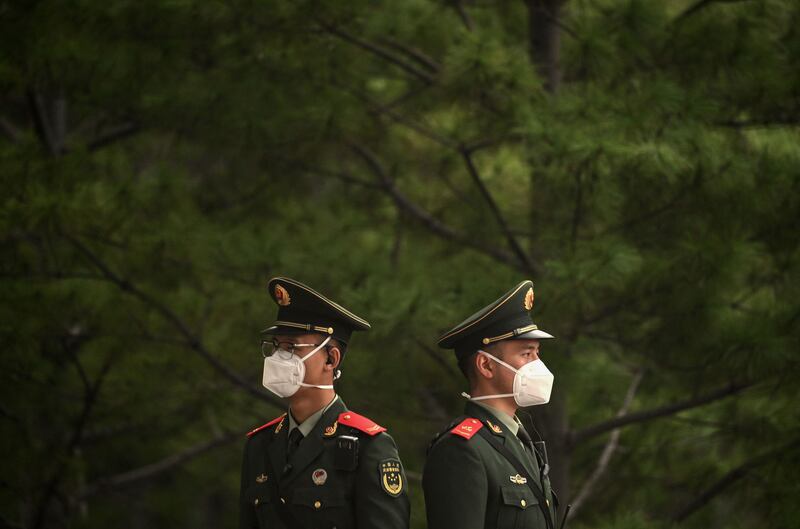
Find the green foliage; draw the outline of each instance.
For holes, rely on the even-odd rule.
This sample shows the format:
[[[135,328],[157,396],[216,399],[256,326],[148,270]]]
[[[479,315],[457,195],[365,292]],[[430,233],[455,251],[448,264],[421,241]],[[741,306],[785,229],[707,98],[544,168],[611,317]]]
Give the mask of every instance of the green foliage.
[[[241,434],[278,413],[278,403],[260,391],[259,331],[275,314],[263,289],[269,277],[282,273],[307,282],[372,321],[374,331],[355,337],[338,386],[348,405],[390,427],[412,478],[413,526],[425,526],[420,475],[429,438],[460,412],[464,383],[450,355],[434,347],[439,334],[528,276],[536,283],[535,321],[558,336],[542,356],[557,375],[553,404],[531,410],[548,441],[561,499],[579,496],[612,434],[581,437],[587,427],[615,417],[637,372],[643,376],[627,412],[658,409],[746,383],[753,388],[622,427],[613,457],[569,526],[619,528],[792,526],[797,524],[798,415],[793,392],[798,370],[798,199],[800,10],[794,1],[654,2],[639,0],[570,0],[560,8],[559,89],[549,92],[541,64],[533,64],[525,2],[446,3],[415,0],[398,4],[160,1],[63,4],[46,0],[0,6],[0,74],[1,260],[0,305],[3,485],[0,489],[0,524],[23,527],[225,527],[236,518]],[[683,515],[685,508],[722,483],[721,490]]]

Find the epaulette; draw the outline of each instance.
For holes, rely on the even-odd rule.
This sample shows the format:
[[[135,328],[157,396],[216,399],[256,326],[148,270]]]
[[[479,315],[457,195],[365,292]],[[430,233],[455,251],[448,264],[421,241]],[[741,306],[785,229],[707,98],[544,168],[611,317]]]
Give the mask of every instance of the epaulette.
[[[477,419],[469,417],[465,419],[455,427],[450,430],[451,433],[462,437],[468,440],[472,437],[483,427],[483,423]]]
[[[250,437],[255,434],[277,423],[283,419],[287,415],[282,413],[282,415],[272,420],[267,423],[256,428],[247,433],[247,437]]]
[[[377,435],[379,433],[386,431],[386,428],[382,427],[371,420],[361,415],[351,411],[347,411],[340,414],[338,418],[339,423],[366,433],[371,436]]]
[[[434,435],[429,444],[426,450],[426,455],[432,449],[441,438],[451,430],[454,426],[460,422],[460,419],[457,418],[450,423],[447,427],[440,431],[435,435]]]

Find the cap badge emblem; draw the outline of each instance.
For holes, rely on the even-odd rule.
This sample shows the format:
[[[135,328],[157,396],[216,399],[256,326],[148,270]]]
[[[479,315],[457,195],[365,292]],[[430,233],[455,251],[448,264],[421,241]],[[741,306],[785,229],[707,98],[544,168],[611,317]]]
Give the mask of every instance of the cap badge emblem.
[[[280,284],[276,284],[274,289],[274,293],[276,301],[280,306],[286,306],[290,305],[291,301],[290,295],[286,289]]]
[[[524,306],[525,310],[530,311],[532,308],[534,304],[534,293],[533,288],[529,288],[526,294],[524,301]]]

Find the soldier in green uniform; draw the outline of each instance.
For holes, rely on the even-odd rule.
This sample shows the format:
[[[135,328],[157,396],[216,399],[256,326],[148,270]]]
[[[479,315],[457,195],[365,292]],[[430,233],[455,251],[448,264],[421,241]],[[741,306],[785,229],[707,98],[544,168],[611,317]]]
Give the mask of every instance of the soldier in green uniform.
[[[446,333],[438,342],[440,347],[454,349],[459,366],[467,379],[470,389],[464,415],[458,418],[432,441],[423,473],[423,485],[429,529],[459,528],[464,529],[498,528],[555,529],[556,507],[548,475],[549,469],[543,443],[533,443],[529,434],[516,416],[518,408],[548,403],[554,377],[539,358],[540,340],[553,338],[534,324],[529,314],[535,300],[531,281],[523,282]]]
[[[271,528],[408,528],[410,510],[406,478],[395,443],[384,427],[348,409],[334,390],[333,382],[340,374],[340,366],[353,331],[370,329],[368,322],[303,284],[285,277],[271,279],[267,287],[278,308],[277,322],[262,332],[269,337],[261,343],[264,356],[263,386],[288,401],[288,412],[249,432],[244,452],[240,494],[240,529]]]

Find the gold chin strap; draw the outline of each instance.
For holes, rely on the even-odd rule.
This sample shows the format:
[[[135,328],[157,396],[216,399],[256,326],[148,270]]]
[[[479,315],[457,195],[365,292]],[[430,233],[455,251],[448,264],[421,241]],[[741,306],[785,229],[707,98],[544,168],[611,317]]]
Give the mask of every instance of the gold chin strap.
[[[498,341],[514,337],[529,332],[533,330],[538,330],[538,326],[532,323],[531,325],[519,328],[507,333],[498,336],[492,337],[486,337],[481,340],[484,345]]]
[[[290,327],[329,334],[332,335],[335,330],[331,327],[326,327],[318,326],[310,324],[302,324],[293,322],[283,321],[276,321],[274,325]]]

